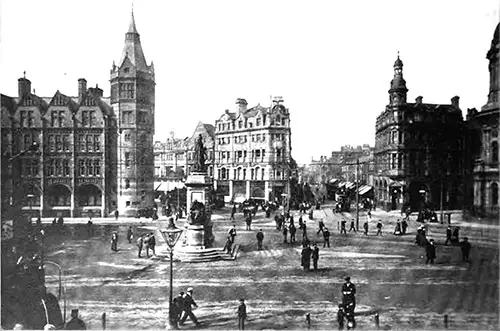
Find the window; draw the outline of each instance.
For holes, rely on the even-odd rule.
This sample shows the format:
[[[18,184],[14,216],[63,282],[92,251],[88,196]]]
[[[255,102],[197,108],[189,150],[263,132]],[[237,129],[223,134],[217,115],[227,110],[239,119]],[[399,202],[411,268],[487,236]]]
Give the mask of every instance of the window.
[[[64,122],[65,112],[63,111],[59,111],[58,116],[59,127],[64,127]]]
[[[88,176],[92,176],[93,174],[93,167],[92,160],[88,159],[86,161],[86,175]]]
[[[256,121],[256,126],[260,126],[261,124],[261,118],[257,118]]]
[[[100,161],[101,160],[98,159],[94,160],[94,176],[100,176]]]
[[[91,126],[91,127],[96,125],[96,116],[95,111],[89,111],[90,115],[89,114],[90,119],[89,122],[89,126]]]
[[[145,112],[139,112],[138,115],[138,122],[141,123],[147,123],[147,113]]]
[[[129,73],[130,69],[131,68],[126,67],[128,68],[124,68],[124,73]]]
[[[253,169],[251,169],[251,180],[255,180],[254,179],[255,170]]]
[[[80,160],[79,163],[79,172],[80,176],[85,176],[85,162],[84,160]]]
[[[493,206],[497,206],[498,204],[498,185],[497,183],[493,183],[491,186],[491,199],[492,199],[491,203]]]
[[[92,152],[92,148],[93,140],[92,142],[93,138],[92,135],[87,135],[86,138],[86,148],[87,152]]]
[[[497,141],[493,141],[491,144],[491,162],[494,163],[498,163],[498,143]]]
[[[238,128],[240,128],[240,130],[243,126],[243,121],[239,121],[238,124]]]
[[[132,113],[133,115],[132,111],[123,111],[122,114],[122,124],[132,124],[134,123]]]
[[[47,170],[47,176],[53,176],[54,174],[54,160],[49,160]]]
[[[100,136],[98,135],[94,135],[94,151],[98,152],[99,150],[100,152]]]
[[[28,111],[27,122],[28,122],[27,125],[29,127],[33,127],[34,118],[33,117],[33,111]]]
[[[62,163],[60,159],[56,159],[55,162],[55,175],[58,176],[62,176],[63,171],[62,168]]]
[[[284,127],[286,124],[286,119],[284,118],[282,118],[281,123]]]
[[[39,163],[37,159],[33,159],[31,163],[31,175],[33,176],[37,176],[39,171]]]
[[[130,152],[125,152],[125,165],[126,167],[130,167]]]
[[[125,189],[129,189],[130,187],[130,180],[129,179],[125,179]]]
[[[246,169],[243,169],[243,180],[247,179],[246,178]]]
[[[55,151],[55,139],[54,135],[49,135],[48,137],[49,149],[51,152]]]
[[[90,119],[90,115],[88,111],[82,111],[82,126],[86,127],[89,126]]]
[[[20,111],[20,127],[25,127],[25,120],[27,116],[27,115],[26,111]]]
[[[63,136],[63,147],[64,151],[70,151],[69,137],[70,136],[66,134],[64,135]]]
[[[126,142],[130,141],[130,137],[131,137],[130,133],[126,133],[124,137],[125,137],[125,141],[128,141]]]
[[[130,207],[131,204],[130,201],[126,201],[126,207]]]
[[[280,159],[281,157],[281,149],[277,149],[276,153],[277,159]]]
[[[63,175],[66,176],[70,176],[70,171],[69,160],[63,160]]]
[[[390,167],[391,169],[395,169],[396,168],[397,154],[393,153],[392,155],[391,153],[391,160]]]
[[[78,140],[79,138],[80,151],[85,151],[85,139],[84,135],[79,135]]]

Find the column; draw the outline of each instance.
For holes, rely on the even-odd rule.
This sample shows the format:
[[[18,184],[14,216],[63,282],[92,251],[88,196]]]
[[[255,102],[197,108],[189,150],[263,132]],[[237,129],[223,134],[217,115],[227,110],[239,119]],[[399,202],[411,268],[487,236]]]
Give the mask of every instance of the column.
[[[265,189],[264,187],[265,193],[265,197],[264,197],[266,201],[269,201],[269,194],[270,196],[269,191],[270,187],[269,186],[269,182],[267,179],[265,182]]]
[[[233,184],[233,180],[229,180],[229,194],[230,200],[232,200],[234,195]]]
[[[106,206],[106,201],[104,192],[102,192],[101,195],[101,217],[105,217],[106,215],[105,216]]]
[[[246,199],[249,199],[250,197],[250,180],[246,180]]]
[[[75,195],[73,190],[71,193],[71,200],[70,217],[73,218],[74,216],[75,200]]]

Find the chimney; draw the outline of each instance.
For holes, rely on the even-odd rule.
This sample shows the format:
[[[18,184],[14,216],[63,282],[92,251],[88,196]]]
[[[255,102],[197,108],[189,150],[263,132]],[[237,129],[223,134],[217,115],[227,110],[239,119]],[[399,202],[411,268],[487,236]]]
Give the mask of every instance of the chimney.
[[[248,104],[246,100],[242,98],[238,98],[236,102],[238,108],[238,112],[243,112],[247,110],[247,106]]]
[[[422,96],[418,96],[415,100],[415,103],[418,105],[422,104],[423,97]]]
[[[99,88],[97,84],[96,83],[96,87],[94,88],[89,88],[89,92],[93,95],[97,97],[98,97],[102,98],[103,94],[103,90]]]
[[[460,97],[459,96],[455,96],[451,99],[451,103],[453,107],[458,108],[459,108],[459,101]]]
[[[78,97],[79,101],[81,101],[86,93],[87,91],[87,83],[86,79],[82,78],[78,79]]]
[[[27,79],[24,77],[18,79],[18,94],[20,98],[24,96],[29,95],[31,91],[31,82]]]

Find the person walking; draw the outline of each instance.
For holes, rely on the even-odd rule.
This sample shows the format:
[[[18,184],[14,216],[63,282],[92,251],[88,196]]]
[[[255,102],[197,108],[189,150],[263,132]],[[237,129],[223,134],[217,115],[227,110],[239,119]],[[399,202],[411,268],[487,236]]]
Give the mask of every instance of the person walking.
[[[231,244],[234,243],[235,237],[237,234],[235,225],[233,223],[232,229],[231,227],[228,231],[228,234],[231,238]]]
[[[292,244],[296,242],[296,228],[293,222],[291,222],[289,226],[290,238],[290,243]]]
[[[303,241],[308,239],[307,232],[307,227],[305,221],[302,226],[303,233],[302,234],[302,239]]]
[[[119,215],[119,211],[117,210],[115,210],[114,214],[116,222],[117,220],[118,222]]]
[[[471,245],[469,241],[468,242],[468,237],[464,237],[462,242],[460,243],[462,255],[462,258],[463,262],[470,262],[469,253],[470,255]]]
[[[459,233],[460,227],[458,226],[454,229],[451,242],[459,243]]]
[[[147,233],[145,236],[144,234],[143,241],[143,245],[144,249],[146,252],[147,258],[151,257],[149,255],[149,236]]]
[[[368,229],[369,225],[368,224],[368,220],[365,220],[363,227],[364,229],[364,235],[368,235]]]
[[[184,293],[182,290],[173,300],[173,309],[172,316],[174,320],[174,325],[178,326],[177,325],[180,320],[182,316],[182,313],[184,309]]]
[[[341,291],[343,295],[343,301],[342,303],[345,309],[346,313],[350,312],[354,313],[356,303],[355,300],[356,288],[354,284],[350,281],[352,279],[349,277],[345,277],[345,282],[342,287]]]
[[[287,243],[287,239],[288,229],[286,225],[283,225],[282,227],[282,231],[284,239],[283,243]]]
[[[382,226],[383,228],[382,222],[383,221],[379,220],[376,227],[377,227],[377,232],[376,234],[377,236],[380,235],[382,236]]]
[[[446,230],[446,240],[444,244],[444,245],[448,245],[449,241],[451,244],[452,232],[451,226],[448,226]]]
[[[304,244],[303,247],[301,254],[301,264],[303,267],[304,271],[309,271],[310,269],[310,263],[312,250],[308,244]]]
[[[133,231],[132,226],[129,226],[128,230],[127,231],[127,239],[130,245],[131,241],[132,243],[133,237]]]
[[[346,220],[344,219],[342,219],[341,224],[340,234],[345,233],[343,234],[347,234],[346,229]]]
[[[264,235],[261,228],[257,233],[256,236],[258,246],[258,250],[262,250],[262,244],[264,237]]]
[[[141,254],[144,244],[144,240],[143,236],[139,236],[139,239],[138,237],[136,244],[137,242],[138,250],[138,257],[141,258]]]
[[[252,219],[251,213],[248,213],[246,217],[246,230],[247,230],[251,231],[251,227]]]
[[[355,221],[353,218],[351,221],[349,232],[351,232],[351,230],[355,230],[354,231],[356,234]]]
[[[432,264],[434,264],[434,261],[436,257],[436,248],[434,244],[434,239],[430,239],[426,246],[426,255],[427,257],[426,264],[430,262]]]
[[[192,311],[192,307],[197,308],[198,306],[194,300],[192,296],[193,292],[193,288],[189,287],[184,295],[183,299],[184,305],[183,309],[184,313],[179,323],[179,325],[183,325],[188,317],[194,322],[196,326],[200,326],[200,324],[196,317],[193,313]]]
[[[244,299],[240,299],[240,304],[239,304],[237,313],[238,315],[238,326],[239,330],[244,330],[245,318],[246,320],[247,315],[246,310],[246,306],[244,302]]]
[[[233,206],[231,212],[230,220],[234,220],[234,216],[236,212],[236,204],[233,204]]]
[[[408,224],[406,220],[407,219],[403,219],[402,223],[401,221],[402,235],[406,235],[407,227],[408,229]]]
[[[320,220],[318,225],[319,227],[319,231],[318,229],[317,234],[318,236],[321,231],[322,233],[325,227],[324,221],[322,220]]]
[[[326,247],[326,246],[330,247],[330,233],[328,229],[328,228],[325,227],[323,233],[324,242],[324,246],[322,247]]]
[[[118,235],[116,231],[113,231],[111,241],[111,249],[112,251],[117,252],[118,251],[117,247],[118,239]]]
[[[232,243],[233,243],[230,235],[228,235],[227,238],[225,245],[223,250],[229,254],[231,254],[232,248]]]
[[[319,253],[319,249],[316,242],[315,244],[314,242],[313,251],[312,249],[312,254],[313,266],[314,270],[317,270],[318,268]]]

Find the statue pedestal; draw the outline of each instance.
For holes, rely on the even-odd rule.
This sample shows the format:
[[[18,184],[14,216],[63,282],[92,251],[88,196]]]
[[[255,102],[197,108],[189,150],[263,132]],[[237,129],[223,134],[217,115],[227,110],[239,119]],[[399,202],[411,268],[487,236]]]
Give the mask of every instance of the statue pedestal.
[[[206,206],[208,206],[208,191],[212,184],[211,178],[207,176],[206,172],[192,172],[187,178],[185,184],[187,188],[187,205],[189,209],[193,201],[197,201],[202,203]]]
[[[198,249],[203,249],[205,248],[204,243],[204,226],[202,225],[198,225],[188,224],[186,229],[185,229],[183,241],[183,248]]]

